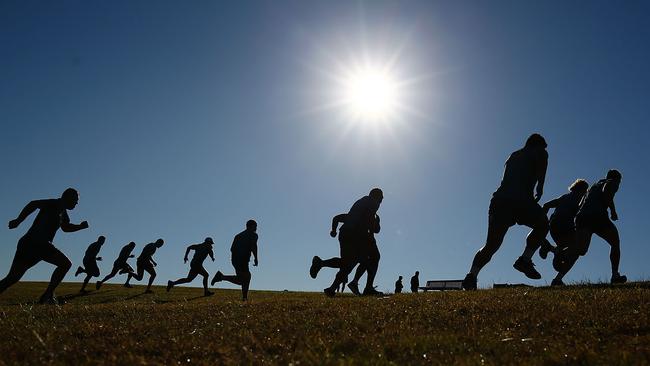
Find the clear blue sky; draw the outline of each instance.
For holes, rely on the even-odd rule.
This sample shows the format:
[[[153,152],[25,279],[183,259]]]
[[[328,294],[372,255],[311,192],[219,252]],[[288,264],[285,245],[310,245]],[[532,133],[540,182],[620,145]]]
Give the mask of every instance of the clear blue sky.
[[[419,269],[422,279],[462,278],[485,238],[489,198],[500,181],[504,160],[533,132],[541,132],[548,140],[550,157],[544,201],[559,196],[577,176],[594,182],[613,166],[624,173],[617,199],[622,244],[621,271],[633,279],[647,279],[650,250],[644,231],[650,221],[647,192],[650,158],[647,151],[650,84],[650,3],[641,1],[451,2],[306,2],[302,1],[232,2],[167,2],[163,1],[59,2],[6,1],[0,3],[0,164],[3,173],[0,183],[0,271],[4,275],[13,257],[16,243],[32,222],[33,216],[14,231],[5,227],[31,199],[57,197],[70,185],[81,191],[80,203],[70,214],[73,221],[89,220],[91,228],[80,233],[58,233],[55,244],[78,265],[88,244],[101,234],[107,237],[99,267],[105,274],[123,244],[135,240],[137,255],[144,244],[163,236],[167,244],[157,252],[158,284],[188,272],[182,261],[185,246],[213,236],[217,261],[206,265],[209,271],[232,272],[228,257],[231,240],[251,217],[259,222],[260,267],[253,269],[253,289],[320,290],[328,285],[334,273],[324,270],[316,281],[308,277],[308,267],[314,253],[326,257],[338,254],[338,243],[328,236],[331,217],[346,210],[373,186],[382,187],[386,196],[380,211],[383,227],[378,239],[382,255],[377,282],[381,290],[389,290],[399,274],[407,278]],[[411,80],[402,98],[409,109],[387,128],[370,129],[356,126],[339,109],[326,107],[337,71],[365,55],[380,63],[393,55],[400,79]],[[528,281],[511,266],[524,247],[525,228],[512,228],[499,252],[479,276],[480,286],[501,282],[548,284],[554,274],[550,263],[535,259],[544,280]],[[594,237],[589,255],[579,261],[566,280],[606,280],[610,275],[607,244]],[[41,263],[25,275],[25,280],[47,280],[53,267]]]

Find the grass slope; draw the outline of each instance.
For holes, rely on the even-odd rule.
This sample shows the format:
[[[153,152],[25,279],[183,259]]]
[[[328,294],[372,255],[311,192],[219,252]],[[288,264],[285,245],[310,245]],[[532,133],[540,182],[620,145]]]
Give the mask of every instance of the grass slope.
[[[108,285],[85,296],[68,296],[68,304],[61,306],[41,306],[28,303],[39,297],[45,283],[20,283],[0,296],[0,364],[269,364],[495,364],[593,364],[622,365],[650,363],[650,291],[646,283],[621,286],[584,286],[561,288],[515,288],[511,289],[398,295],[385,298],[356,298],[349,296],[330,299],[316,293],[252,292],[250,303],[242,304],[239,291],[220,290],[210,298],[200,297],[202,290],[195,288],[176,288],[168,294],[159,286],[154,295],[141,295],[143,288],[125,289],[116,285]],[[73,294],[79,289],[79,283],[61,284],[58,294]]]

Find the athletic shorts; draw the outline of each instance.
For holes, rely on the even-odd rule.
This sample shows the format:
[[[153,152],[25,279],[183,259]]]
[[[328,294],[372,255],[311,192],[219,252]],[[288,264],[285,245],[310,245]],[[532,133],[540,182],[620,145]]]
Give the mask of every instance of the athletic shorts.
[[[150,260],[146,259],[148,260],[137,260],[137,270],[138,274],[143,273],[143,271],[146,271],[150,273],[155,272],[154,266],[153,265]]]
[[[540,205],[532,199],[528,200],[515,200],[496,197],[493,196],[490,202],[488,214],[489,216],[489,224],[491,225],[511,227],[516,224],[523,225],[530,227],[534,226],[542,220],[548,220],[544,211]]]
[[[32,267],[41,261],[62,254],[51,242],[28,237],[22,237],[18,243],[12,266],[17,265],[24,267],[30,268]]]
[[[100,275],[100,272],[95,258],[91,258],[93,259],[84,259],[83,262],[84,267],[86,274],[96,277]]]
[[[126,273],[130,272],[134,272],[133,268],[126,262],[114,262],[113,269],[114,272]]]
[[[241,274],[250,274],[249,265],[249,261],[235,258],[231,258],[231,262],[238,276]]]
[[[370,246],[369,242],[368,233],[359,232],[350,230],[340,230],[339,233],[340,255],[342,261],[351,262],[355,263],[360,261],[367,252]]]
[[[197,265],[190,264],[190,270],[188,276],[189,277],[196,276],[203,273],[207,273],[205,269],[202,264],[195,264]]]

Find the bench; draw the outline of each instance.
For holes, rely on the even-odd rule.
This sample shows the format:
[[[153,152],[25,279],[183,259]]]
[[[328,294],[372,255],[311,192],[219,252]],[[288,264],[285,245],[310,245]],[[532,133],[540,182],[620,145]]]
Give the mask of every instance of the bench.
[[[425,292],[430,290],[434,291],[457,290],[462,290],[462,284],[463,280],[429,280],[424,287],[419,288]]]

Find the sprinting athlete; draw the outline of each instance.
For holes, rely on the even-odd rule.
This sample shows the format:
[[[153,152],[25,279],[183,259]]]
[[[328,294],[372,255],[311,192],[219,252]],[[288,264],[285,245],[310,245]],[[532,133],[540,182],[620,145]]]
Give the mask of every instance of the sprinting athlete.
[[[100,281],[96,282],[96,289],[99,290],[104,283],[118,274],[133,274],[133,268],[127,263],[127,259],[135,257],[131,254],[136,245],[134,242],[130,242],[121,249],[117,259],[114,262],[113,267],[111,272]]]
[[[569,188],[569,192],[544,204],[543,209],[547,212],[554,207],[554,211],[550,218],[550,233],[552,238],[556,244],[555,248],[547,242],[543,243],[540,249],[540,256],[545,259],[549,251],[555,253],[553,264],[555,269],[559,271],[561,258],[557,253],[571,246],[575,246],[576,237],[575,218],[579,209],[580,203],[588,189],[589,185],[584,179],[577,179]],[[557,276],[552,282],[552,286],[560,286],[565,284],[562,281],[562,276]]]
[[[194,254],[190,264],[190,270],[186,278],[182,278],[175,281],[168,281],[167,288],[168,292],[176,285],[190,282],[200,274],[203,278],[204,296],[209,296],[214,294],[208,290],[208,283],[209,275],[202,264],[209,255],[213,262],[214,260],[213,245],[214,243],[212,238],[208,237],[202,243],[188,246],[185,253],[184,259],[184,263],[187,263],[189,252],[194,249]]]
[[[374,289],[374,278],[377,271],[380,255],[374,235],[380,231],[380,219],[378,215],[375,215],[375,219],[373,223],[372,231],[368,233],[367,241],[359,250],[361,257],[364,258],[358,266],[353,280],[348,284],[348,288],[357,296],[362,295],[359,290],[358,286],[358,282],[364,273],[368,272],[368,276],[364,295],[382,295],[384,294]],[[315,279],[318,273],[323,267],[334,268],[340,268],[341,262],[340,256],[324,260],[317,256],[313,256],[312,263],[310,270],[310,276]],[[329,236],[336,237],[337,235],[338,225],[345,222],[347,214],[338,214],[332,220],[332,228]],[[347,278],[342,283],[347,283]]]
[[[78,192],[72,188],[67,188],[58,199],[33,200],[25,206],[17,218],[8,223],[9,230],[18,227],[33,211],[40,210],[27,233],[18,241],[17,249],[10,269],[6,277],[0,281],[0,294],[20,280],[26,271],[41,261],[47,262],[56,266],[47,289],[39,299],[39,303],[57,304],[54,292],[72,265],[71,261],[58,249],[54,246],[52,242],[59,228],[65,232],[74,232],[88,228],[88,224],[86,220],[78,224],[71,224],[67,211],[75,208],[78,203],[79,197]]]
[[[225,275],[218,270],[211,282],[211,286],[220,281],[227,281],[242,287],[242,295],[243,301],[247,301],[247,297],[251,279],[251,273],[249,269],[250,256],[253,255],[254,259],[253,266],[258,266],[258,245],[257,247],[258,236],[256,232],[257,228],[257,224],[255,220],[248,220],[246,224],[246,229],[235,236],[231,248],[231,262],[235,270],[236,275]]]
[[[542,196],[548,162],[547,143],[540,134],[533,134],[528,138],[524,147],[512,153],[506,162],[503,176],[500,186],[494,193],[490,203],[489,212],[488,234],[485,245],[476,253],[470,270],[463,281],[463,288],[467,290],[475,290],[477,286],[477,277],[480,271],[491,259],[493,255],[500,247],[509,228],[515,224],[525,225],[533,229],[526,238],[526,246],[522,255],[516,260],[513,267],[532,279],[540,279],[541,275],[535,269],[531,258],[547,235],[549,226],[547,217],[542,208],[538,203]]]
[[[567,249],[562,252],[562,267],[558,274],[560,280],[571,269],[579,257],[587,254],[592,235],[595,234],[605,240],[610,246],[611,280],[611,284],[627,282],[627,277],[619,273],[620,253],[620,240],[618,230],[612,221],[618,221],[618,215],[613,201],[622,179],[621,172],[613,169],[608,171],[606,178],[600,180],[590,187],[581,204],[575,220],[576,228],[576,245]]]
[[[338,236],[341,250],[340,263],[340,268],[331,286],[325,289],[324,292],[328,297],[333,297],[338,287],[348,276],[350,272],[357,264],[367,260],[368,237],[369,233],[373,229],[377,212],[383,199],[383,192],[378,188],[373,188],[368,195],[363,197],[355,202],[349,211],[339,232]],[[373,287],[367,294],[372,295],[378,293]]]
[[[157,264],[153,259],[154,254],[158,248],[162,247],[164,243],[163,239],[157,239],[154,243],[150,243],[145,246],[142,251],[136,262],[137,268],[137,273],[129,273],[124,287],[131,288],[130,282],[131,278],[135,278],[137,281],[141,281],[143,278],[145,270],[150,275],[147,287],[144,293],[153,293],[151,286],[156,276],[156,272],[154,268]]]
[[[102,246],[105,242],[105,237],[100,235],[94,243],[90,244],[85,253],[83,260],[83,267],[79,266],[75,273],[75,277],[82,273],[86,273],[86,276],[82,285],[80,292],[84,293],[87,292],[85,289],[89,281],[93,277],[98,277],[100,273],[97,262],[102,260],[102,258],[98,256],[100,250]]]

